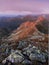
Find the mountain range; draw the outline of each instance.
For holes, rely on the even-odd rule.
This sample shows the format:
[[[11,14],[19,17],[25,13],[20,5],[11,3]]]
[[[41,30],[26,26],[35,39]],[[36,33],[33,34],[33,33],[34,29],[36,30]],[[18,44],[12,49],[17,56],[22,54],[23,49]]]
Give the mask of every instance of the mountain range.
[[[5,17],[3,16],[3,17],[0,17],[0,34],[2,38],[5,35],[6,36],[6,35],[10,35],[11,33],[16,30],[17,32],[16,33],[20,31],[17,31],[18,30],[28,29],[31,30],[31,29],[29,29],[30,28],[30,25],[33,29],[35,28],[38,29],[41,32],[46,34],[48,34],[48,24],[49,24],[49,20],[48,17],[49,15],[42,15],[42,16],[41,15],[37,15],[35,16],[35,15],[34,16],[32,15],[21,16],[20,14],[19,16],[15,16],[15,17],[9,16],[9,17]],[[36,24],[36,22],[39,20],[40,22],[39,22]],[[42,20],[40,21],[40,17]],[[21,29],[21,28],[23,28]],[[42,21],[42,22],[41,22]],[[36,25],[35,24],[36,24]],[[34,28],[33,27],[34,27]],[[3,34],[3,35],[2,35]]]
[[[8,38],[10,39],[8,40],[17,40],[15,41],[20,40],[27,38],[31,36],[34,36],[32,35],[36,32],[35,36],[38,32],[38,35],[45,36],[47,36],[48,32],[48,23],[49,23],[43,16],[39,16],[41,17],[38,17],[36,21],[30,21],[32,22],[28,21],[27,21],[23,23],[15,30],[13,32]]]

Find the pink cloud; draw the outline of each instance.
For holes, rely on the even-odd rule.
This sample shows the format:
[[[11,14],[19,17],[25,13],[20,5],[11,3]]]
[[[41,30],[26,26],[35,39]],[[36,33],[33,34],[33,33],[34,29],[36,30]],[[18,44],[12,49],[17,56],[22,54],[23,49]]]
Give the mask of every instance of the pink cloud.
[[[37,13],[35,12],[40,13],[41,13],[43,9],[49,8],[48,2],[46,0],[44,1],[45,0],[38,1],[40,0],[0,0],[0,12],[9,11],[29,11]]]

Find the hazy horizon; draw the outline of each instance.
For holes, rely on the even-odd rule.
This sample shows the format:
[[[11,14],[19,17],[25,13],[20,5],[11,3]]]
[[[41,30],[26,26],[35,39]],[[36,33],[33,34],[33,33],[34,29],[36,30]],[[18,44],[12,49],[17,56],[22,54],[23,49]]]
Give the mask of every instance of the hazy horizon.
[[[0,0],[0,14],[21,14],[19,13],[24,14],[49,14],[49,1],[47,0]]]

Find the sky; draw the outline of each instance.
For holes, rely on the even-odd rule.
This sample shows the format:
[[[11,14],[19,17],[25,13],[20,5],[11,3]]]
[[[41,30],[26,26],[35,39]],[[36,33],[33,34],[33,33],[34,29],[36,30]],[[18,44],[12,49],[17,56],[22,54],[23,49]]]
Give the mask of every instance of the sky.
[[[44,13],[45,14],[49,14],[49,0],[0,0],[0,14],[39,14]]]

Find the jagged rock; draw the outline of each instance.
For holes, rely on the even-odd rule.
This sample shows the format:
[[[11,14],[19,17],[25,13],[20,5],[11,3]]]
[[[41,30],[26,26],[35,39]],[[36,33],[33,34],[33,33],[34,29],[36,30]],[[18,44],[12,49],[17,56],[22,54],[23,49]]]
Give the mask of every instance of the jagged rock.
[[[42,54],[46,57],[44,58],[48,59],[48,53],[46,52],[42,52]]]
[[[30,45],[28,47],[23,49],[23,54],[25,54],[29,56],[32,52],[33,53],[37,52],[38,48],[34,46]]]
[[[32,62],[26,59],[22,62],[22,65],[32,65]]]
[[[31,52],[30,48],[32,47],[29,43],[29,46],[23,49],[23,54],[27,55],[28,56],[29,56]]]
[[[32,53],[31,53],[29,57],[31,61],[38,59],[37,58],[36,54]]]
[[[42,54],[31,53],[29,57],[31,59],[29,60],[34,60],[39,61],[43,63],[46,62],[46,59],[44,55]]]
[[[25,48],[27,46],[27,42],[25,41],[19,41],[19,44],[17,48],[20,49]]]
[[[29,44],[28,47],[24,48],[23,51],[25,51],[33,47],[31,46],[33,45]]]
[[[45,63],[46,61],[46,55],[49,55],[43,52],[37,47],[33,46],[30,44],[28,44],[30,45],[22,50],[17,50],[10,54],[6,59],[5,61],[4,59],[4,63],[7,59],[8,60],[13,63],[21,63],[23,65],[31,65],[33,63],[34,65],[33,61],[38,61],[40,63]]]
[[[45,61],[46,63],[46,59],[44,55],[42,54],[38,54],[37,56],[37,60],[44,63]]]
[[[17,50],[15,52],[9,55],[6,59],[7,60],[8,60],[13,63],[19,63],[23,61],[24,59],[22,53],[21,55],[21,51]]]
[[[24,50],[23,53],[24,54],[28,56],[30,60],[36,60],[42,62],[46,62],[45,55],[46,54],[42,54],[44,53],[40,51],[42,50],[38,49],[38,47],[33,46],[29,45],[28,47],[23,49]]]

